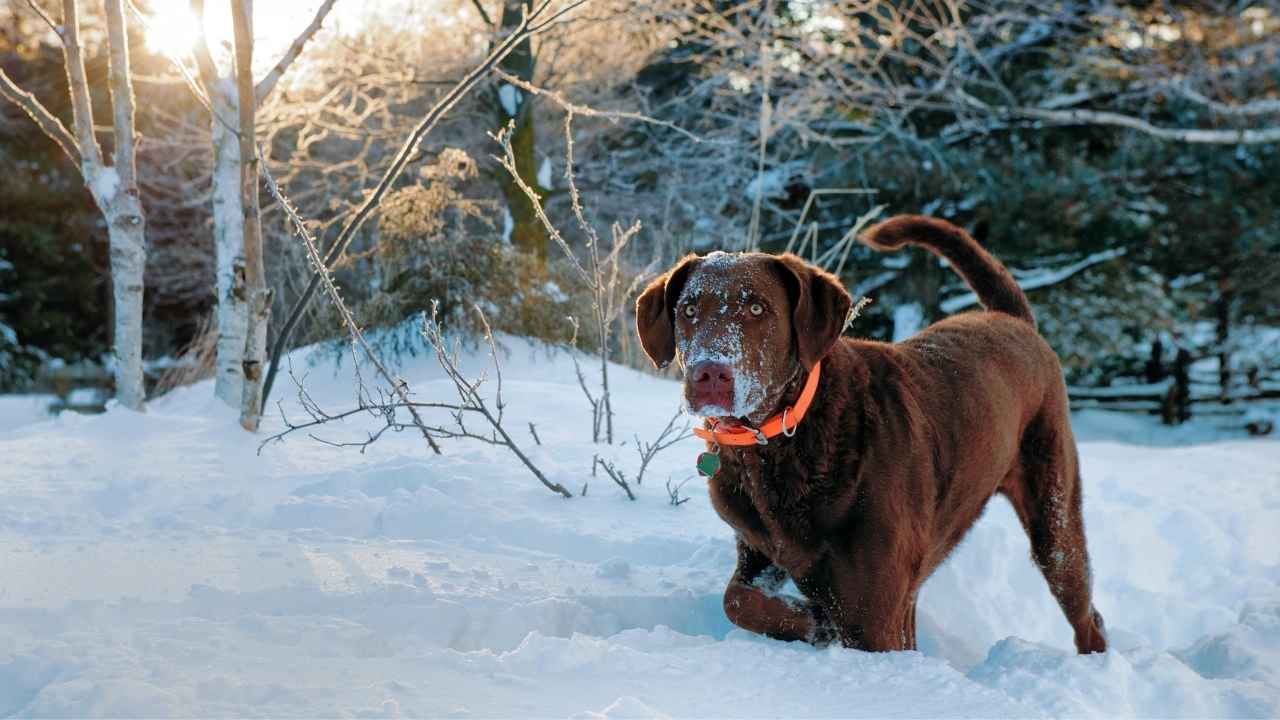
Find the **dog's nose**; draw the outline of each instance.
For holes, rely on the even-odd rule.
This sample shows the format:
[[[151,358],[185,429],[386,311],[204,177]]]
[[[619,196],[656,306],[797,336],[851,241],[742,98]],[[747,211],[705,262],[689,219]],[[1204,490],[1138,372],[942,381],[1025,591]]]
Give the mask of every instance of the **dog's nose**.
[[[699,362],[691,368],[695,388],[711,390],[722,384],[731,385],[733,380],[732,371],[726,364],[715,362]]]
[[[695,406],[704,405],[714,405],[724,408],[731,406],[734,386],[732,368],[722,363],[706,361],[691,366],[689,378]]]

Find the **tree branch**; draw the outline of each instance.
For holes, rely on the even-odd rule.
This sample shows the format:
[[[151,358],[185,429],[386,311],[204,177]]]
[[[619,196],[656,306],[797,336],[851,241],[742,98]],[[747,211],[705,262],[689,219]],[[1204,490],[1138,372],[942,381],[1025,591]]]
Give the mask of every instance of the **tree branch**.
[[[45,22],[54,33],[61,39],[62,34],[57,25],[52,19],[39,5],[35,0],[27,0],[27,4],[33,12]]]
[[[485,24],[491,28],[495,27],[495,24],[491,17],[484,8],[480,1],[481,0],[472,0],[472,3],[480,15]]]
[[[110,87],[113,112],[114,153],[113,164],[119,174],[122,192],[137,193],[137,183],[134,120],[135,108],[133,90],[130,78],[130,63],[127,33],[122,0],[105,0],[110,49]]]
[[[20,87],[0,67],[0,94],[22,109],[35,122],[42,132],[57,144],[69,158],[79,166],[81,160],[76,140],[58,118],[46,109],[33,94],[25,91]]]
[[[1018,118],[1041,120],[1058,126],[1092,125],[1125,127],[1160,139],[1195,144],[1256,144],[1280,142],[1280,127],[1226,130],[1187,128],[1169,128],[1155,125],[1140,118],[1113,112],[1082,109],[1068,110],[1055,110],[1027,107],[997,109],[997,114]]]
[[[101,151],[94,134],[92,108],[85,68],[79,42],[79,23],[76,0],[63,0],[64,15],[63,44],[65,63],[73,109],[73,125],[81,162],[81,172],[86,182],[91,182],[102,166]]]
[[[297,59],[307,43],[319,30],[325,18],[337,0],[325,0],[318,9],[310,24],[297,36],[281,59],[256,86],[255,94],[258,103],[264,102],[292,63]]]

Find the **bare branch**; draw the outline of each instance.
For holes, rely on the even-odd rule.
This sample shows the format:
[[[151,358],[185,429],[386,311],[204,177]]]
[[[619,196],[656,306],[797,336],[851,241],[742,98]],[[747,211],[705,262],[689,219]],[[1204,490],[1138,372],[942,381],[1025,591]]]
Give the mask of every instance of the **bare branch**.
[[[119,174],[123,192],[137,194],[136,155],[134,125],[134,98],[130,75],[130,63],[128,43],[122,0],[108,0],[105,2],[110,46],[110,85],[113,113],[113,126],[115,146],[113,164]]]
[[[672,486],[672,481],[669,476],[666,482],[666,488],[669,499],[669,503],[673,506],[677,507],[689,501],[688,497],[680,498],[680,491],[693,477],[689,476],[676,485]]]
[[[265,102],[285,72],[301,53],[307,43],[319,30],[325,19],[337,0],[325,0],[317,10],[311,22],[294,40],[282,58],[262,80],[257,83],[255,95],[259,103]]]
[[[635,501],[636,497],[626,479],[624,472],[619,469],[611,462],[601,459],[597,455],[592,462],[605,470],[606,474],[624,491],[630,501]]]
[[[478,389],[481,381],[470,381],[465,378],[458,366],[456,354],[448,351],[442,329],[438,320],[438,303],[434,303],[431,316],[424,325],[423,336],[435,351],[438,362],[448,378],[452,381],[459,396],[461,410],[453,414],[458,430],[439,429],[443,437],[463,437],[480,440],[505,447],[517,457],[542,485],[566,498],[572,498],[572,493],[558,483],[552,482],[537,468],[506,431],[501,419],[501,410],[494,412]],[[490,435],[484,436],[467,429],[463,423],[462,409],[480,415],[490,426]],[[486,336],[490,349],[491,360],[496,369],[496,373],[500,378],[500,363],[487,320],[480,308],[476,307],[486,330]],[[500,390],[497,402],[500,408]]]
[[[20,87],[0,67],[0,94],[23,110],[51,140],[55,142],[69,158],[79,166],[81,162],[76,140],[58,118],[46,109],[34,96]]]
[[[354,345],[358,345],[380,374],[409,410],[414,424],[420,431],[424,439],[436,454],[440,454],[440,449],[410,400],[407,383],[402,379],[393,376],[369,345],[324,265],[317,245],[305,223],[282,192],[268,168],[259,155],[259,167],[268,189],[287,216],[295,232],[302,240],[312,266],[320,277],[329,296],[348,330]]]
[[[472,4],[476,9],[484,23],[491,28],[496,27],[494,22],[483,6],[480,0],[472,0]]]
[[[640,464],[636,477],[636,485],[642,485],[643,476],[650,462],[658,453],[683,440],[693,436],[690,423],[687,419],[682,428],[678,429],[676,424],[679,417],[684,414],[682,409],[678,409],[653,442],[642,442],[638,435],[634,437],[637,451],[640,456]]]
[[[1084,125],[1114,126],[1128,128],[1161,139],[1196,144],[1256,144],[1280,142],[1280,126],[1257,129],[1247,128],[1228,130],[1185,128],[1171,128],[1155,125],[1143,119],[1114,112],[1082,109],[1064,110],[1050,110],[1028,107],[1000,108],[999,114],[1013,117],[1038,120],[1061,126]]]
[[[495,69],[494,74],[510,84],[533,95],[547,98],[567,112],[581,116],[605,119],[615,123],[624,120],[639,122],[669,129],[696,143],[709,142],[700,136],[672,122],[658,119],[637,112],[599,110],[588,106],[572,103],[562,93],[542,88],[499,69]]]
[[[57,25],[52,19],[35,0],[27,0],[27,4],[32,11],[46,23],[56,36],[62,39],[62,33]]]
[[[65,61],[73,110],[73,127],[80,155],[82,173],[87,183],[94,179],[102,165],[101,151],[94,133],[94,124],[88,83],[79,40],[80,31],[76,0],[63,0],[64,26],[62,35]]]

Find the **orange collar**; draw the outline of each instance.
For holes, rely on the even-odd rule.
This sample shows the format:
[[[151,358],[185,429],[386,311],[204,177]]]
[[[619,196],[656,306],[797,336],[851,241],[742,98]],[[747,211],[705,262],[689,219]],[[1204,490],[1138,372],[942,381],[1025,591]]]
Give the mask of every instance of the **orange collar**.
[[[789,437],[793,435],[798,425],[804,417],[816,393],[820,375],[820,362],[813,365],[801,393],[794,406],[787,406],[781,413],[770,417],[757,429],[746,426],[729,426],[720,428],[714,419],[707,419],[712,428],[694,428],[693,432],[697,437],[720,445],[737,446],[763,445],[779,434]]]

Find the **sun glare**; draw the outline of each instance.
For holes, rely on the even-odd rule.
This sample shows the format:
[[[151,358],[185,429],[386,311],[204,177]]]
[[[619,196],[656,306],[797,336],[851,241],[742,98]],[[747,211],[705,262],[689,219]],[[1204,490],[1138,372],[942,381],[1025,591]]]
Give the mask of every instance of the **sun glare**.
[[[199,23],[193,14],[180,3],[166,3],[161,5],[159,10],[147,19],[146,44],[151,51],[177,57],[187,56],[194,47],[200,31]]]
[[[261,72],[273,63],[311,19],[320,0],[305,2],[260,3],[254,10],[255,70]],[[147,15],[145,41],[149,50],[176,58],[190,58],[201,33],[201,23],[182,0],[166,0],[153,3],[154,11]],[[214,62],[220,67],[229,67],[234,32],[230,10],[221,2],[206,7],[203,28]],[[337,26],[342,13],[338,13],[329,26]]]

